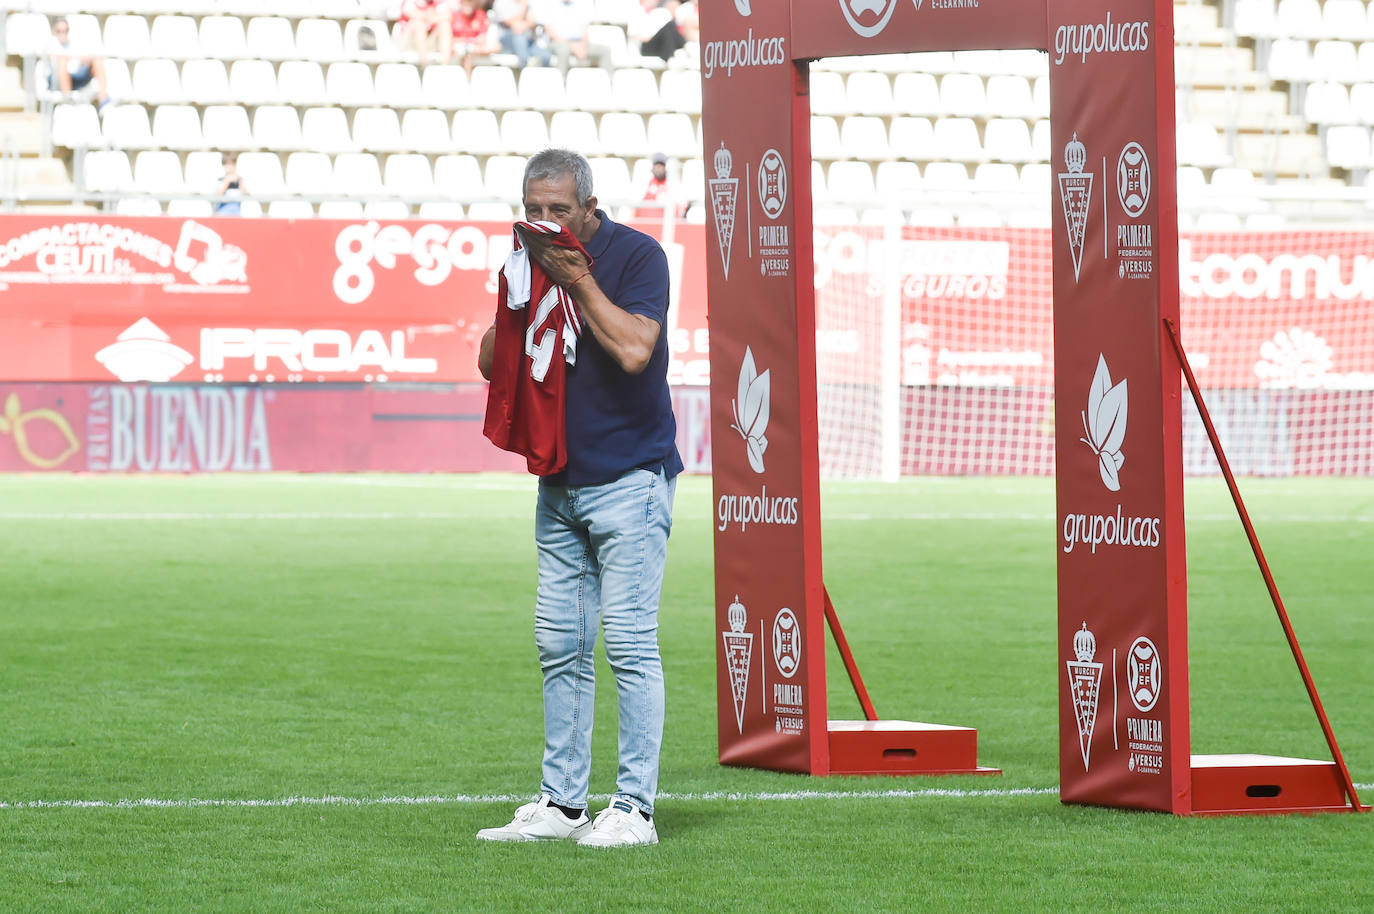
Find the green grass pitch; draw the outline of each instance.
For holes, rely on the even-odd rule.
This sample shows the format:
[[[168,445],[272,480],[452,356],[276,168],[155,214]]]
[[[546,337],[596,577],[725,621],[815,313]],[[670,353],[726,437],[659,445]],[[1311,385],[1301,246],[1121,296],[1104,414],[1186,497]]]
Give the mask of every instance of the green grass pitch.
[[[717,765],[710,480],[681,480],[660,622],[669,697],[656,848],[597,853],[566,845],[485,846],[472,836],[537,791],[542,709],[532,630],[532,482],[512,476],[23,477],[0,477],[0,911],[1094,911],[1374,911],[1374,817],[1342,815],[1189,819],[1060,805],[1057,795],[1054,498],[1050,479],[910,479],[897,484],[828,483],[823,491],[826,579],[880,715],[979,727],[981,761],[1006,773],[986,778],[810,778]],[[1242,480],[1243,490],[1356,783],[1374,783],[1374,480]],[[1223,485],[1214,479],[1188,483],[1193,751],[1325,756],[1325,745]],[[592,792],[603,797],[614,786],[615,695],[601,664]],[[831,717],[861,716],[832,648]]]

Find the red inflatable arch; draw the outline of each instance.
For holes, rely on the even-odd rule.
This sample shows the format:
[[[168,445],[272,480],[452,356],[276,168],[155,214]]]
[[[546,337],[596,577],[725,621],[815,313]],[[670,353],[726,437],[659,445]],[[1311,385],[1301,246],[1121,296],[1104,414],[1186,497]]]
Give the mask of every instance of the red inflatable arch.
[[[1061,798],[1066,802],[1191,813],[1360,808],[1314,690],[1310,690],[1335,761],[1191,754],[1181,440],[1182,350],[1177,348],[1178,292],[1173,0],[700,0],[712,379],[719,756],[724,763],[815,774],[979,772],[975,729],[875,719],[826,593],[822,572],[811,195],[809,60],[831,56],[938,50],[1047,49],[1051,94],[1056,415],[1085,419],[1058,423],[1057,447],[1058,615]],[[833,721],[827,713],[825,634],[829,621],[869,720]]]

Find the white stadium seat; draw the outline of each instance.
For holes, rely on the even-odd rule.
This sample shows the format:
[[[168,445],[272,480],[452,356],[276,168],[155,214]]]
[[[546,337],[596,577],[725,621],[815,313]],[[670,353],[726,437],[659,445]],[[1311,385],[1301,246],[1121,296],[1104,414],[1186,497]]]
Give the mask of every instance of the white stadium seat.
[[[811,153],[813,158],[827,160],[844,158],[846,154],[840,138],[838,123],[836,117],[821,115],[811,115],[810,122]]]
[[[454,65],[430,65],[424,69],[422,76],[422,86],[423,102],[426,106],[447,110],[455,110],[467,106],[470,98],[470,88],[468,78],[462,67]]]
[[[102,47],[103,53],[107,56],[129,60],[152,55],[147,17],[140,15],[114,14],[106,18]]]
[[[660,95],[666,109],[695,116],[701,114],[701,79],[698,72],[691,70],[668,69],[662,74],[660,85]]]
[[[187,219],[207,218],[213,215],[213,205],[209,200],[201,199],[182,199],[169,200],[166,207],[166,215],[173,217]],[[246,212],[241,215],[248,215]]]
[[[314,107],[305,109],[302,115],[302,131],[303,143],[306,148],[330,153],[352,151],[357,148],[350,131],[345,111],[341,108],[333,107]]]
[[[522,107],[537,111],[556,111],[567,107],[563,74],[556,68],[527,66],[520,73],[517,85],[517,93]]]
[[[910,115],[930,117],[938,115],[941,111],[939,87],[935,77],[926,72],[908,72],[897,74],[894,81],[894,108],[899,115]]]
[[[246,109],[236,105],[212,105],[205,108],[202,121],[202,131],[207,145],[222,150],[235,150],[252,148],[254,144]]]
[[[296,49],[298,56],[323,62],[349,59],[351,55],[344,50],[341,27],[336,20],[319,18],[306,18],[299,21],[296,30]]]
[[[1351,116],[1354,121],[1368,125],[1374,125],[1374,82],[1367,82],[1354,85],[1350,90],[1350,106]]]
[[[660,99],[657,80],[654,71],[640,67],[628,67],[615,70],[611,78],[611,90],[619,110],[646,114],[661,110],[662,104]]]
[[[557,111],[551,115],[549,123],[550,141],[555,146],[582,151],[589,155],[599,151],[599,142],[595,119],[588,111]],[[570,74],[574,72],[582,72],[574,69]]]
[[[617,157],[593,157],[588,160],[593,174],[593,190],[599,201],[603,201],[611,205],[624,205],[638,200],[639,194],[635,193],[630,182],[629,168],[624,158]],[[515,187],[519,187],[518,180]]]
[[[330,157],[322,152],[303,151],[290,153],[287,157],[284,176],[287,189],[292,193],[304,196],[320,196],[336,192],[332,163]]]
[[[1371,156],[1370,130],[1362,125],[1340,125],[1330,127],[1326,134],[1327,157],[1332,166],[1354,170],[1369,168],[1374,162]]]
[[[549,136],[543,114],[537,111],[518,110],[505,112],[500,119],[500,134],[502,146],[508,151],[523,155],[530,155],[549,146]]]
[[[866,162],[852,161],[836,161],[829,166],[826,179],[827,200],[845,205],[866,206],[874,205],[877,201],[873,172]]]
[[[197,23],[193,17],[182,15],[158,15],[152,22],[150,33],[150,54],[180,60],[189,60],[201,57],[200,38]]]
[[[599,130],[600,148],[607,152],[631,158],[646,156],[652,152],[649,147],[643,118],[638,113],[624,112],[611,112],[602,116]]]
[[[294,61],[282,61],[277,76],[278,93],[284,102],[299,105],[327,105],[333,102],[326,88],[323,71],[319,63],[315,61]]]
[[[136,155],[133,165],[133,177],[135,186],[141,191],[158,195],[170,195],[184,193],[186,189],[183,179],[180,159],[175,152],[164,150],[145,150]]]
[[[1004,162],[989,162],[980,164],[975,169],[972,179],[973,187],[976,193],[986,195],[1017,195],[1020,191],[1020,178],[1017,166]]]
[[[680,159],[697,158],[701,156],[702,152],[689,116],[679,112],[657,112],[649,116],[646,125],[647,141],[653,152],[661,152],[670,157]]]
[[[846,81],[846,106],[848,110],[862,114],[882,117],[894,114],[896,110],[893,97],[891,84],[886,74],[870,71],[851,72]]]
[[[565,92],[567,98],[576,100],[576,109],[586,112],[601,112],[615,110],[616,104],[611,88],[611,77],[605,70],[595,67],[578,67],[568,71],[565,81]]]
[[[1021,163],[1035,161],[1038,157],[1033,146],[1029,128],[1024,120],[1020,118],[1007,117],[990,119],[985,127],[984,146],[988,157],[999,161]]]
[[[444,111],[427,108],[413,108],[405,111],[401,121],[401,133],[405,148],[430,153],[442,153],[452,148],[451,128],[448,117]]]
[[[103,138],[100,121],[95,109],[92,105],[81,103],[61,103],[54,106],[52,116],[51,138],[54,145],[71,149],[103,145]]]
[[[933,121],[925,117],[898,117],[893,119],[889,132],[889,142],[893,155],[898,158],[921,161],[931,160],[941,158],[944,154],[935,144]]]
[[[434,181],[428,158],[424,155],[416,153],[391,155],[387,158],[383,171],[383,183],[387,192],[408,200],[415,200],[434,196],[436,192]]]
[[[512,68],[495,65],[480,65],[474,67],[469,76],[470,91],[473,99],[480,99],[483,107],[496,111],[502,111],[521,107],[514,74]]]
[[[522,183],[526,160],[523,156],[497,155],[488,158],[484,167],[480,194],[487,198],[506,201],[520,199],[522,195]],[[594,193],[600,196],[600,189],[596,187],[594,177]]]
[[[494,112],[483,109],[458,110],[454,115],[452,126],[452,136],[453,144],[458,150],[479,155],[493,155],[503,152],[498,121]]]
[[[256,16],[248,20],[246,31],[246,41],[254,57],[270,60],[285,60],[294,58],[296,54],[295,38],[289,19],[281,16]]]
[[[222,154],[217,151],[204,150],[186,153],[184,165],[184,173],[185,185],[189,191],[210,194],[216,191],[223,177]]]
[[[887,129],[882,119],[875,116],[852,116],[844,119],[840,127],[840,144],[848,156],[870,160],[881,160],[893,156],[888,141]]]
[[[92,150],[85,155],[83,162],[85,190],[98,193],[120,192],[134,189],[134,185],[131,166],[126,152],[122,150]]]
[[[396,221],[410,218],[410,205],[404,201],[391,199],[376,199],[366,201],[363,205],[363,218],[384,221]]]
[[[149,116],[145,107],[137,104],[118,104],[107,109],[103,118],[103,133],[106,143],[113,148],[128,149],[148,148],[155,145],[152,135]]]
[[[997,75],[989,78],[986,88],[987,112],[997,117],[1022,118],[1029,117],[1034,109],[1034,103],[1030,81],[1025,77],[1017,75]]]
[[[245,152],[238,156],[237,167],[249,194],[262,197],[280,196],[288,193],[283,172],[281,156],[274,152]]]
[[[293,219],[307,219],[314,218],[315,214],[314,207],[308,201],[300,200],[274,200],[268,204],[265,215],[270,218]]]
[[[256,147],[284,152],[308,148],[304,142],[299,116],[296,107],[288,105],[264,105],[257,108],[252,119],[252,130]]]
[[[1353,83],[1374,74],[1361,73],[1356,45],[1350,41],[1333,39],[1316,42],[1313,51],[1311,72],[1312,78],[1329,80],[1340,83]]]
[[[157,200],[141,197],[132,197],[118,200],[114,210],[118,215],[134,217],[161,216],[162,212],[161,204]]]
[[[358,148],[386,152],[403,151],[406,147],[402,138],[399,117],[394,109],[379,107],[358,108],[354,116],[353,131],[354,143]]]
[[[360,220],[364,217],[364,208],[362,202],[354,200],[327,200],[320,203],[318,209],[318,217],[323,219]]]
[[[485,201],[471,203],[467,207],[467,218],[473,221],[486,222],[484,221],[509,223],[515,219],[515,212],[511,205],[503,202]]]
[[[437,192],[444,197],[462,199],[470,199],[482,195],[483,179],[480,163],[476,157],[469,155],[442,155],[437,157],[434,163],[434,181]]]
[[[151,104],[165,104],[182,102],[186,96],[182,89],[180,72],[175,61],[164,58],[146,58],[135,62],[132,69],[128,98]]]
[[[1279,0],[1276,10],[1276,33],[1304,39],[1321,37],[1322,27],[1321,9],[1318,0]]]
[[[228,77],[230,94],[239,102],[246,105],[274,104],[282,100],[294,102],[294,98],[284,98],[279,95],[275,70],[271,61],[255,59],[235,60],[230,67]]]
[[[420,74],[416,66],[409,63],[387,62],[379,65],[375,73],[375,104],[401,108],[424,106],[425,102]]]
[[[894,202],[906,210],[919,201],[921,195],[922,181],[918,165],[909,161],[890,161],[878,163],[874,176],[875,192],[881,199]]]
[[[422,201],[418,207],[417,218],[430,221],[460,221],[466,218],[465,210],[461,203],[449,201]]]
[[[221,104],[230,102],[233,97],[224,63],[216,59],[193,59],[184,62],[181,73],[181,82],[183,94],[189,101],[201,105]]]
[[[357,107],[371,105],[375,100],[375,92],[370,68],[367,64],[355,61],[343,61],[329,64],[325,79],[326,91],[333,104],[348,107]]]
[[[1351,122],[1352,116],[1348,89],[1344,84],[1333,82],[1317,82],[1308,86],[1304,95],[1303,108],[1304,117],[1309,121],[1316,124],[1339,124]]]
[[[172,150],[190,150],[201,149],[206,146],[202,131],[200,115],[195,107],[190,105],[160,105],[155,109],[152,122],[152,131],[157,144]]]
[[[851,113],[843,75],[830,71],[821,70],[811,73],[810,86],[811,111],[814,115],[839,116]]]
[[[937,120],[934,125],[934,135],[936,148],[940,149],[943,157],[956,161],[977,162],[988,158],[981,141],[976,123],[970,117],[950,117]]]
[[[226,60],[232,60],[255,56],[250,53],[246,42],[245,31],[242,19],[236,16],[220,15],[210,15],[200,20],[200,52],[206,56]]]
[[[975,117],[985,114],[987,109],[986,92],[982,78],[976,75],[967,73],[952,73],[944,76],[940,83],[940,109],[942,114],[953,116]]]

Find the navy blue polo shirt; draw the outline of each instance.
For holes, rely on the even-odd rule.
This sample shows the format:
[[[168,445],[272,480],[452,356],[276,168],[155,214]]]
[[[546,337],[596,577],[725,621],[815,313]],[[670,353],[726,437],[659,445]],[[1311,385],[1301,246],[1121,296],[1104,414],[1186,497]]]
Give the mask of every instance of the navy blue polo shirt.
[[[669,295],[669,272],[665,252],[655,239],[632,228],[612,222],[602,210],[596,210],[601,224],[592,239],[583,245],[593,259],[592,274],[605,296],[629,313],[644,315],[658,322],[660,329],[648,366],[640,375],[628,375],[599,344],[588,326],[579,338],[576,362],[567,369],[566,426],[568,461],[565,471],[541,478],[543,483],[572,486],[594,485],[610,482],[634,468],[661,469],[671,478],[684,468],[675,443],[676,429],[667,379],[669,356],[666,323]]]

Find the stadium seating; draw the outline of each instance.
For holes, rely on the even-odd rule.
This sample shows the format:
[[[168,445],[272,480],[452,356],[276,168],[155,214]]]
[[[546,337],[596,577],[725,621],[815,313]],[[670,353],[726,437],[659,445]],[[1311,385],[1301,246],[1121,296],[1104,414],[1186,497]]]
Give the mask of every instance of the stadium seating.
[[[289,166],[298,152],[324,154],[331,177],[341,156],[363,156],[345,159],[376,196],[372,211],[411,211],[422,202],[459,206],[438,211],[471,213],[465,203],[492,202],[490,185],[479,177],[493,158],[525,155],[549,143],[574,147],[595,158],[621,158],[623,168],[598,165],[609,184],[598,196],[621,205],[638,198],[651,152],[669,155],[684,198],[701,200],[706,169],[701,150],[701,80],[694,46],[667,62],[639,56],[624,34],[635,0],[597,0],[592,41],[608,51],[614,67],[516,67],[508,54],[482,58],[469,76],[460,65],[417,67],[413,53],[396,45],[383,4],[350,0],[113,4],[35,0],[8,14],[5,41],[10,57],[38,58],[48,44],[50,15],[65,10],[75,37],[101,45],[107,57],[109,91],[118,103],[99,118],[89,106],[49,101],[48,136],[77,173],[76,150],[89,150],[80,171],[108,188],[133,189],[176,156],[184,183],[152,182],[179,211],[214,189],[191,179],[193,156],[230,149],[277,159],[280,183],[269,176],[251,184],[319,201],[333,195]],[[1258,199],[1239,213],[1247,226],[1275,213],[1261,198],[1273,181],[1318,179],[1363,194],[1374,154],[1374,5],[1362,0],[1236,0],[1229,24],[1223,22],[1224,2],[1177,2],[1178,29],[1179,155],[1180,171],[1222,197]],[[1046,57],[1036,51],[963,51],[827,59],[811,65],[812,151],[821,166],[818,184],[841,209],[847,192],[899,197],[908,216],[937,189],[957,200],[1007,193],[1013,171],[1057,167],[1049,139]],[[1030,224],[1051,183],[1044,179],[1033,206],[1003,205],[1007,223]],[[988,217],[989,206],[953,217],[965,225]],[[364,27],[376,38],[375,50],[359,46]],[[509,202],[513,185],[503,185],[498,199]],[[301,214],[299,206],[282,206],[274,212]],[[860,206],[859,219],[879,218]]]

